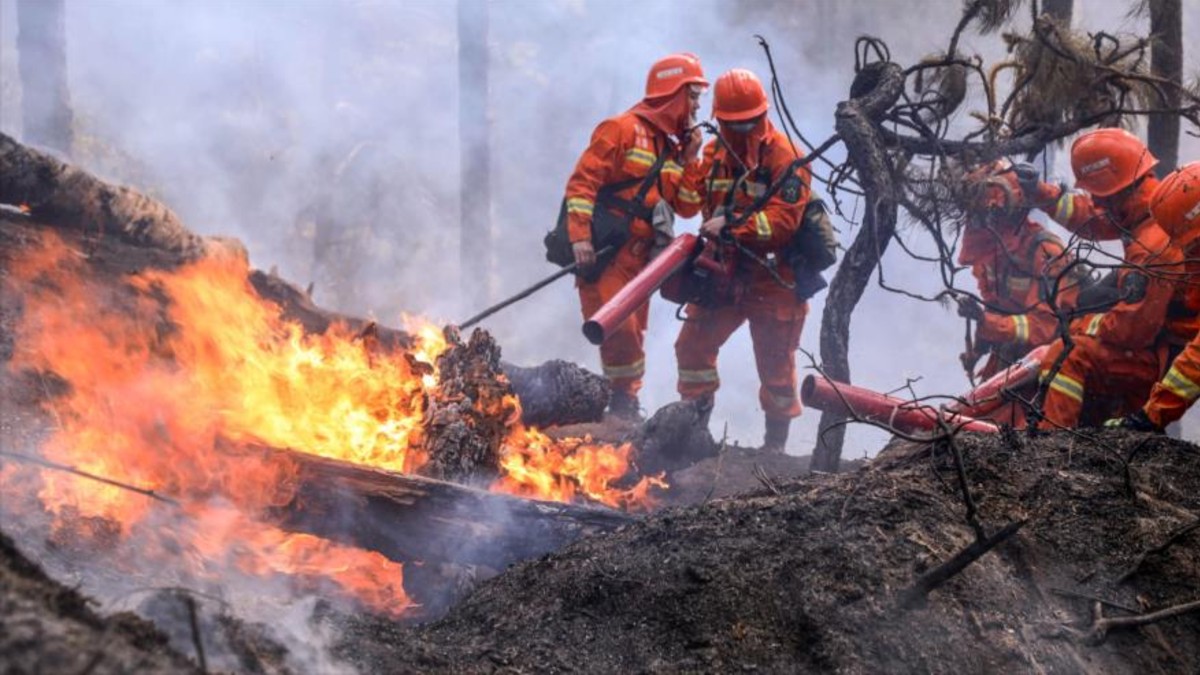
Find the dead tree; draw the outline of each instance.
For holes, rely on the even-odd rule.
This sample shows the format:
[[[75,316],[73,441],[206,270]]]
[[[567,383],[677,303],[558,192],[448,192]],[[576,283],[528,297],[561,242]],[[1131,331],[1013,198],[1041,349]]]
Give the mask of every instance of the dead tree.
[[[458,0],[460,183],[460,274],[464,299],[472,305],[483,306],[491,298],[490,284],[491,221],[490,216],[490,161],[488,107],[488,0]]]
[[[895,169],[877,125],[883,114],[894,105],[903,92],[904,77],[900,66],[889,62],[878,62],[860,70],[855,87],[861,89],[860,95],[838,105],[835,128],[846,145],[850,163],[860,177],[868,207],[860,233],[846,254],[831,284],[822,319],[820,350],[826,373],[835,380],[848,382],[850,378],[848,355],[851,315],[894,234],[897,220],[896,192],[892,177]],[[843,416],[832,411],[821,415],[817,445],[813,454],[812,468],[816,470],[835,472],[839,465],[844,433]]]
[[[73,141],[73,114],[71,109],[67,76],[66,47],[65,0],[20,0],[17,4],[18,28],[17,44],[22,96],[22,118],[24,138],[27,142],[55,150],[66,155],[70,154]]]
[[[1151,71],[1157,77],[1181,84],[1183,72],[1182,4],[1180,0],[1150,0],[1149,5],[1151,37],[1153,41],[1151,49]],[[1173,114],[1159,114],[1149,117],[1147,132],[1147,144],[1150,150],[1160,161],[1156,169],[1159,176],[1163,176],[1177,168],[1179,159],[1180,117]],[[1180,107],[1182,97],[1178,88],[1161,88],[1161,107],[1168,110]]]

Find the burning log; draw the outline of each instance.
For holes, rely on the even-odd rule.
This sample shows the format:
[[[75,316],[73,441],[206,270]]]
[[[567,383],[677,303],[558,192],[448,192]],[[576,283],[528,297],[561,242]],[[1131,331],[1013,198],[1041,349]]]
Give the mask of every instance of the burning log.
[[[298,453],[286,453],[298,468],[296,494],[290,503],[272,513],[280,527],[376,551],[393,560],[439,562],[482,565],[496,569],[558,549],[583,536],[605,532],[632,522],[634,517],[610,509],[522,499],[422,477],[403,475]]]
[[[201,255],[210,247],[206,239],[189,231],[174,213],[162,203],[126,187],[111,185],[76,167],[63,163],[52,156],[20,144],[8,135],[0,133],[0,174],[5,177],[0,183],[0,203],[26,206],[34,218],[83,232],[112,233],[135,243],[164,249],[189,257]]]
[[[501,365],[522,405],[522,421],[527,425],[545,427],[599,421],[608,403],[611,392],[607,379],[576,364],[561,360],[552,360],[533,367],[522,367],[507,363]]]

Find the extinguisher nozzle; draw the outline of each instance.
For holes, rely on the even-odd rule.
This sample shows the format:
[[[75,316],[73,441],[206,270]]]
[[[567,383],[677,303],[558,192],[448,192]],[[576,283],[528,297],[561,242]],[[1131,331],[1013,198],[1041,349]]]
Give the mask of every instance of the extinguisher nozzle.
[[[603,327],[599,322],[592,320],[588,320],[583,325],[583,333],[588,340],[594,345],[599,345],[603,343],[605,339],[605,332]]]

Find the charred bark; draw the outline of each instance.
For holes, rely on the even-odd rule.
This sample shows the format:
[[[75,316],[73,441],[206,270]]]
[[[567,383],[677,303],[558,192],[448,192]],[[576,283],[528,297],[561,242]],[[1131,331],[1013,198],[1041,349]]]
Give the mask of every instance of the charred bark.
[[[662,472],[670,473],[717,455],[719,449],[708,428],[708,416],[700,410],[696,401],[679,401],[664,406],[657,411],[627,439],[637,450],[636,459],[639,471],[644,475],[656,475]]]
[[[491,335],[477,328],[466,343],[461,342],[457,334],[447,331],[452,347],[438,359],[440,378],[437,396],[430,397],[425,447],[431,459],[421,470],[422,475],[465,483],[490,482],[498,476],[501,445],[508,434],[508,421],[513,412],[511,403],[505,399],[513,391],[500,372],[500,350]]]
[[[5,178],[0,184],[0,203],[26,205],[37,220],[89,234],[112,234],[139,245],[156,247],[187,257],[202,255],[208,248],[205,239],[189,231],[168,207],[127,187],[111,185],[76,167],[64,163],[49,155],[21,144],[0,132],[0,174]]]
[[[868,65],[859,74],[854,89],[861,88],[860,82],[873,79],[870,88],[856,97],[838,104],[835,128],[846,145],[848,158],[860,180],[868,207],[859,233],[846,254],[830,286],[822,318],[820,354],[824,371],[830,378],[843,382],[851,382],[848,358],[850,318],[895,231],[897,219],[897,200],[893,166],[882,134],[876,120],[895,103],[903,91],[904,81],[902,69],[894,63],[885,62]],[[844,437],[844,416],[835,412],[824,412],[820,418],[817,445],[813,451],[813,470],[833,472],[838,470]]]
[[[282,527],[377,551],[395,561],[448,562],[489,566],[496,569],[558,549],[583,536],[608,531],[634,521],[633,517],[608,509],[527,500],[422,477],[396,474],[347,463],[295,453],[286,453],[287,461],[295,462],[297,491],[291,502],[270,515]]]
[[[533,367],[522,367],[507,363],[501,364],[504,372],[521,401],[522,409],[522,421],[527,425],[544,427],[600,421],[608,404],[611,392],[607,379],[576,364],[561,360],[552,360]]]
[[[71,109],[67,76],[66,47],[65,0],[19,0],[17,7],[18,32],[17,45],[22,96],[22,119],[24,139],[30,143],[58,151],[66,155],[70,154],[73,141],[73,114]]]
[[[1153,75],[1177,83],[1182,83],[1183,70],[1182,5],[1180,0],[1149,0],[1150,32],[1154,39],[1151,49],[1151,70]],[[1160,161],[1155,170],[1160,177],[1172,172],[1178,165],[1180,129],[1180,117],[1176,114],[1159,114],[1148,117],[1147,146]],[[1173,111],[1181,106],[1182,100],[1180,89],[1163,87],[1160,108]]]

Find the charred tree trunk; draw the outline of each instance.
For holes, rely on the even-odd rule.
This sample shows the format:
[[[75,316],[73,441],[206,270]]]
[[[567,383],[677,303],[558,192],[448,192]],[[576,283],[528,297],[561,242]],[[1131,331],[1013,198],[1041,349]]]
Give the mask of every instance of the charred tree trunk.
[[[1182,5],[1181,0],[1150,0],[1150,31],[1154,40],[1151,50],[1151,70],[1154,75],[1181,84],[1183,74]],[[1178,158],[1180,131],[1180,117],[1175,114],[1159,114],[1148,117],[1148,148],[1160,160],[1155,170],[1160,177],[1174,170],[1178,165]],[[1158,107],[1177,110],[1181,104],[1181,94],[1177,88],[1162,89],[1164,96]]]
[[[155,247],[187,256],[203,254],[207,249],[205,239],[189,231],[168,207],[129,188],[109,184],[76,167],[64,163],[46,154],[20,144],[7,135],[0,133],[0,190],[0,203],[28,206],[33,216],[41,221],[87,233],[113,234],[136,244]]]
[[[632,517],[613,510],[521,499],[422,477],[397,474],[347,463],[284,451],[268,451],[278,453],[297,465],[297,491],[291,502],[270,515],[282,527],[377,551],[395,561],[447,562],[482,565],[496,569],[558,549],[580,537],[606,531],[634,521]]]
[[[576,364],[560,360],[552,360],[534,367],[522,367],[507,363],[502,364],[503,371],[510,381],[522,404],[522,420],[525,424],[539,427],[564,425],[600,421],[610,398],[610,387],[607,379]]]
[[[70,104],[66,64],[65,0],[19,0],[17,4],[18,30],[17,45],[22,95],[23,136],[26,142],[56,150],[66,155],[70,154],[73,141],[73,116]]]
[[[1061,25],[1069,27],[1073,19],[1073,12],[1074,0],[1045,0],[1043,7],[1043,13],[1049,15],[1058,21]]]
[[[864,190],[867,207],[860,232],[846,254],[830,286],[823,314],[820,341],[820,353],[825,374],[838,381],[850,382],[848,355],[850,318],[894,233],[897,220],[897,201],[892,164],[876,120],[895,103],[903,91],[904,78],[900,66],[889,62],[872,64],[861,70],[851,91],[855,97],[838,105],[835,128],[846,145],[849,160]],[[817,444],[813,453],[812,469],[820,471],[837,472],[844,439],[844,415],[825,411],[820,418]]]
[[[464,300],[473,307],[487,304],[491,298],[490,277],[491,226],[490,215],[490,158],[488,112],[488,11],[487,0],[458,0],[459,77],[460,199],[460,273]]]

